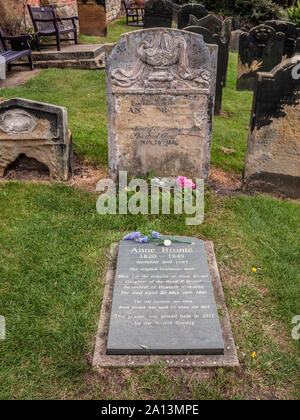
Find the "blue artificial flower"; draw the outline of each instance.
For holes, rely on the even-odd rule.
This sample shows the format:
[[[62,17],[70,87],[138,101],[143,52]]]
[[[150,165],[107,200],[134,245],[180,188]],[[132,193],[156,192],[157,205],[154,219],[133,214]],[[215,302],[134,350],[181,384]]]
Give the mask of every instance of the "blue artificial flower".
[[[139,243],[148,243],[149,240],[148,236],[146,236],[144,237],[138,238],[135,240]]]
[[[138,239],[142,236],[140,232],[134,232],[130,233],[124,236],[123,240],[134,240]]]
[[[156,239],[160,239],[161,238],[161,234],[160,233],[155,231],[151,231],[152,236]]]

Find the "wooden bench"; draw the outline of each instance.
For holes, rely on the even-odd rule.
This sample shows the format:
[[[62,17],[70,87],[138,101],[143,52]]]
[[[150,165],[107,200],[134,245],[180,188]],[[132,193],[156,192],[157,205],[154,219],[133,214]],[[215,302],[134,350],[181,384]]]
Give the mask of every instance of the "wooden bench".
[[[0,56],[4,59],[6,64],[8,65],[8,69],[11,70],[12,65],[17,66],[27,64],[25,63],[14,63],[19,60],[23,57],[28,57],[29,65],[32,71],[34,67],[33,62],[31,51],[31,47],[29,41],[33,38],[29,35],[13,36],[5,36],[0,27]],[[11,43],[11,48],[9,49],[7,42]]]
[[[41,51],[41,46],[40,37],[56,36],[56,44],[47,44],[44,46],[56,46],[58,51],[62,50],[61,49],[61,41],[75,41],[75,44],[78,44],[78,38],[77,31],[76,20],[79,20],[78,16],[69,17],[65,18],[60,18],[56,16],[56,12],[53,6],[47,7],[32,7],[28,4],[28,9],[31,17],[34,28],[38,51]],[[61,35],[67,34],[70,33],[74,33],[74,38],[70,39],[62,39]],[[65,22],[70,22],[72,25],[72,27],[68,28],[63,27],[62,24]]]
[[[143,26],[144,10],[144,8],[138,7],[133,6],[133,2],[131,1],[123,0],[123,4],[125,9],[126,15],[126,25],[129,26]]]

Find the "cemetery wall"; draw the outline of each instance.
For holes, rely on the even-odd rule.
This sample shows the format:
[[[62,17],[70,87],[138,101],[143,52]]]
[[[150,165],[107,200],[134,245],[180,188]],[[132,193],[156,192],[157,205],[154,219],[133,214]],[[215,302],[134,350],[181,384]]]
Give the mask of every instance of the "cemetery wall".
[[[107,0],[105,1],[106,9],[106,22],[109,23],[114,20],[120,15],[121,9],[121,0]]]

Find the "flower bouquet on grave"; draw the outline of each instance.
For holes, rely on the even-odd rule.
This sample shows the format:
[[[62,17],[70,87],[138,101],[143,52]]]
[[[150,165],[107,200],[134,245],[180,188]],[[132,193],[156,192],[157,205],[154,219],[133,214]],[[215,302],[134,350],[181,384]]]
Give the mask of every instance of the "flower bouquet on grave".
[[[123,240],[131,240],[135,241],[139,243],[149,243],[154,242],[159,246],[166,246],[166,247],[170,246],[174,243],[188,244],[192,244],[189,242],[178,240],[173,237],[169,238],[163,237],[159,232],[151,231],[146,235],[145,235],[139,232],[133,232],[128,234],[123,237]]]

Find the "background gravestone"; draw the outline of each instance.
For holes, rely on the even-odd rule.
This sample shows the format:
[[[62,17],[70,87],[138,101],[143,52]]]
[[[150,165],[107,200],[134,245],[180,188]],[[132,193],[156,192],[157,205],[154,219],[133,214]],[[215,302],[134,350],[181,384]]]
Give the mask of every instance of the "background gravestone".
[[[251,123],[244,173],[245,188],[249,190],[270,191],[294,198],[300,198],[300,78],[296,75],[295,70],[300,63],[300,54],[291,59],[285,61],[279,65],[270,73],[258,73],[258,81],[253,103]]]
[[[188,4],[183,6],[182,6],[178,13],[178,29],[182,29],[188,26],[189,19],[189,15],[193,15],[197,18],[199,19],[204,17],[204,16],[208,15],[208,12],[203,5],[199,4]]]
[[[166,0],[148,0],[145,5],[144,25],[144,29],[148,28],[163,27],[172,27],[173,7],[173,2]]]
[[[80,32],[82,35],[93,36],[100,36],[102,37],[107,35],[107,27],[105,5],[105,0],[103,0],[100,4],[99,0],[97,2],[94,0],[78,0],[78,14],[80,22]]]
[[[240,35],[239,48],[238,77],[237,84],[237,90],[254,90],[257,79],[257,73],[260,72],[270,71],[282,61],[284,49],[284,34],[281,32],[276,32],[276,30],[270,26],[264,25],[259,25],[248,32],[244,32]]]
[[[284,50],[283,54],[285,58],[290,58],[295,55],[296,51],[296,46],[298,34],[298,30],[296,26],[292,22],[278,21],[272,20],[274,21],[266,21],[265,24],[266,25],[273,27],[276,31],[277,32],[282,32],[284,35]]]
[[[187,31],[197,33],[203,36],[204,41],[208,44],[214,44],[218,46],[218,61],[217,68],[216,89],[215,98],[214,111],[215,115],[220,115],[222,104],[222,96],[223,88],[225,85],[227,72],[228,60],[228,50],[227,45],[223,42],[218,34],[212,34],[208,29],[197,26],[190,26],[184,29]]]
[[[209,171],[212,123],[216,79],[217,47],[206,45],[201,37],[195,34],[174,29],[156,29],[137,31],[123,35],[106,62],[109,153],[109,165],[111,175],[115,175],[122,169],[134,175],[145,175],[152,170],[157,176],[174,176],[181,174],[206,178]]]
[[[189,20],[189,26],[199,26],[205,28],[210,32],[213,37],[217,35],[216,39],[217,39],[222,43],[218,46],[223,49],[223,53],[219,56],[218,63],[219,68],[219,62],[221,67],[219,71],[222,72],[222,87],[226,87],[228,65],[229,59],[229,46],[231,38],[232,26],[232,18],[228,18],[223,21],[219,19],[213,15],[208,15],[198,20],[194,15],[190,15]],[[209,43],[207,42],[204,37],[205,42]]]
[[[68,131],[67,112],[66,108],[19,98],[15,98],[0,102],[0,176],[4,176],[4,172],[8,165],[16,161],[19,156],[24,155],[28,158],[32,158],[48,167],[51,177],[67,181],[71,164],[70,159],[72,152],[71,136]]]

